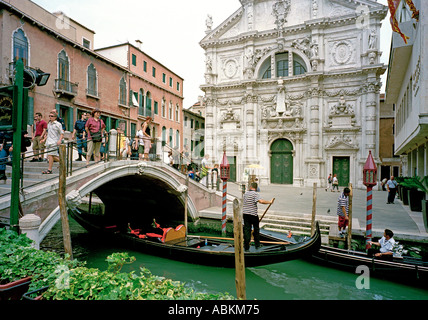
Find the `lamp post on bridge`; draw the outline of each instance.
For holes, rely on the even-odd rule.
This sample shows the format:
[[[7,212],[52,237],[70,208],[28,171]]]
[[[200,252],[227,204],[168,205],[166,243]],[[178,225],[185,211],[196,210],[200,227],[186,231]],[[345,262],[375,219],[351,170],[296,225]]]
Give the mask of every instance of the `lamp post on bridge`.
[[[372,156],[371,151],[369,151],[368,157],[363,169],[363,183],[367,188],[367,205],[366,228],[366,250],[370,249],[371,245],[369,245],[369,241],[371,241],[372,235],[372,202],[373,198],[372,189],[377,183],[377,168]]]
[[[222,161],[220,165],[220,177],[223,182],[223,188],[222,209],[222,234],[224,235],[226,234],[227,208],[227,182],[230,177],[230,166],[227,159],[226,153],[224,150],[224,153]]]

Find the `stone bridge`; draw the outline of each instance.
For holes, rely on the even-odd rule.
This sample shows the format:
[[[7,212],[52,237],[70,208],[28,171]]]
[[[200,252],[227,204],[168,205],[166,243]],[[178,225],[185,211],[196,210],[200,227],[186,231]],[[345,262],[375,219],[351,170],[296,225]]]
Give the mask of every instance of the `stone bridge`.
[[[105,213],[111,215],[131,215],[135,218],[143,217],[147,220],[155,218],[159,221],[184,221],[184,212],[186,176],[162,162],[141,162],[128,160],[101,163],[75,171],[71,176],[67,177],[66,190],[68,207],[82,205],[95,195],[95,199],[103,202]],[[59,180],[58,178],[24,188],[20,196],[21,203],[24,215],[34,214],[40,217],[42,221],[39,231],[39,241],[43,239],[60,218],[58,195]],[[221,213],[222,194],[190,179],[188,183],[188,216],[190,221],[197,221],[200,217],[200,212],[209,208],[217,207]],[[0,217],[9,217],[10,195],[6,195],[0,198]]]

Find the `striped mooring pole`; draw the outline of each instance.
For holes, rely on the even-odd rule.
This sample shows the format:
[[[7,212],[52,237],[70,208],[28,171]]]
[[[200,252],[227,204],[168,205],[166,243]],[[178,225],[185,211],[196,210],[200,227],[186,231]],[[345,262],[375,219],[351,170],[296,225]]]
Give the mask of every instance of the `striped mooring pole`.
[[[226,230],[227,212],[227,180],[223,180],[223,189],[222,208],[222,234],[224,235],[226,234]]]
[[[372,203],[373,197],[372,188],[371,186],[367,186],[367,207],[366,226],[366,250],[370,249],[372,245],[369,245],[369,241],[371,241],[372,237]]]

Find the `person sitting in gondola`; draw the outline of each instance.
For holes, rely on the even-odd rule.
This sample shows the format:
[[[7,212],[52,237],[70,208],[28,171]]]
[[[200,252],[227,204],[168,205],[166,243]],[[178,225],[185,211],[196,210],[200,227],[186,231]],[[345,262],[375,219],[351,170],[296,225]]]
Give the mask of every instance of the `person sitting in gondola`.
[[[368,249],[368,256],[373,257],[373,256],[379,258],[385,259],[392,260],[393,256],[393,251],[395,243],[395,239],[394,241],[393,236],[394,235],[392,231],[388,229],[385,229],[384,234],[384,236],[378,241],[380,242],[375,242],[369,241],[368,243],[371,245],[375,245],[381,248],[372,248]]]

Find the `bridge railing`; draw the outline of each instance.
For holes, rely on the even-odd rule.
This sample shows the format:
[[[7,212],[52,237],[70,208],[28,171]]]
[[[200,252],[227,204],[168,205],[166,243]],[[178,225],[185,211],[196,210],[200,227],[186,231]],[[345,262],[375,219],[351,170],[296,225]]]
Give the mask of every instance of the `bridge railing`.
[[[201,172],[201,158],[195,158],[191,157],[191,152],[188,156],[184,152],[180,152],[177,147],[172,147],[168,144],[164,143],[163,148],[163,156],[164,162],[170,165],[182,174],[187,175],[194,180],[201,183],[209,189],[220,190],[221,184],[219,173],[219,168],[210,170],[209,171],[206,179],[203,179],[200,174]]]
[[[67,178],[77,172],[96,165],[102,162],[107,162],[123,160],[125,159],[136,160],[140,159],[138,152],[135,147],[135,137],[120,134],[114,129],[109,132],[103,138],[101,151],[105,151],[99,161],[92,160],[85,164],[85,159],[82,159],[82,164],[76,165],[76,159],[79,147],[83,146],[83,156],[86,156],[87,146],[88,140],[64,140],[63,144],[66,144],[66,172]],[[193,173],[192,178],[200,183],[197,173],[200,168],[200,159],[188,157],[183,153],[158,139],[153,139],[149,157],[151,161],[161,161],[170,165],[168,154],[171,151],[174,162],[172,165],[177,171],[186,176]],[[21,152],[20,167],[20,192],[22,193],[24,189],[36,186],[58,178],[58,173],[42,175],[41,171],[39,178],[29,179],[25,178],[26,168],[30,167],[29,162],[35,155],[33,150]],[[2,177],[1,174],[2,167],[12,166],[12,145],[3,144],[6,153],[0,154],[0,182]],[[207,179],[203,181],[206,188],[219,190],[220,182],[217,171],[211,171]],[[45,150],[38,153],[44,159],[41,163],[47,166],[43,169],[48,169],[48,164],[45,159],[51,150]],[[11,191],[3,192],[0,196],[0,200],[10,195]],[[59,150],[59,146],[54,148]]]

